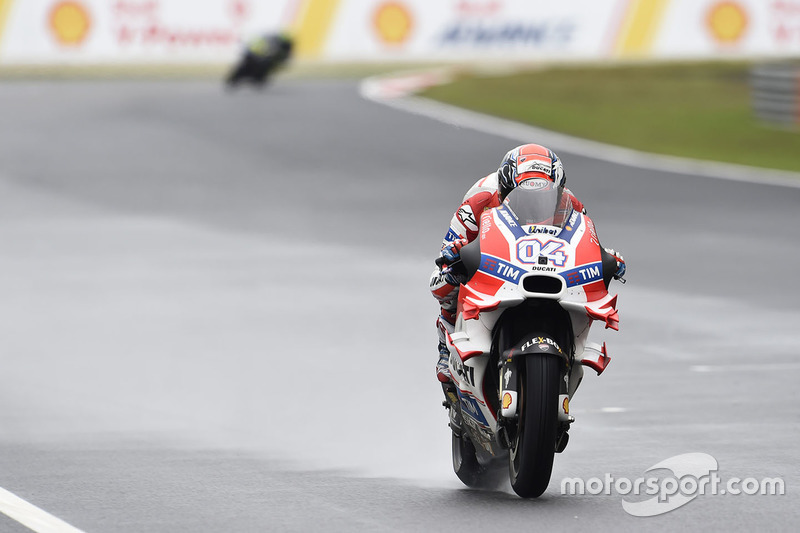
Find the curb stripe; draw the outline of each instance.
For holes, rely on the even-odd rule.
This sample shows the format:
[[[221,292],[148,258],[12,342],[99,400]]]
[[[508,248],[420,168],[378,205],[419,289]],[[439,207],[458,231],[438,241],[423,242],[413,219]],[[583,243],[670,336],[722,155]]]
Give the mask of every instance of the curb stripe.
[[[0,512],[35,532],[40,533],[83,533],[82,531],[26,501],[12,493],[0,487]]]
[[[299,17],[295,20],[293,33],[295,36],[297,45],[296,49],[298,57],[307,58],[315,58],[320,56],[324,50],[328,35],[339,6],[341,0],[305,0],[299,11]]]
[[[654,39],[663,19],[663,15],[670,0],[631,0],[622,26],[622,30],[618,38],[616,50],[619,56],[639,56],[646,55],[651,51]]]

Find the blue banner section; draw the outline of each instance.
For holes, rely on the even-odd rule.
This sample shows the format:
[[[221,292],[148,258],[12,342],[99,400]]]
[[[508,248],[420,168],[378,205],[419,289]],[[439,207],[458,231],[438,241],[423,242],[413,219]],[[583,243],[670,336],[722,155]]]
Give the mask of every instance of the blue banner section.
[[[508,282],[519,283],[520,277],[526,271],[503,260],[493,256],[485,254],[481,254],[480,270],[493,276]]]
[[[526,232],[521,227],[516,217],[504,206],[499,206],[496,210],[498,217],[517,239],[527,236]]]
[[[578,267],[558,274],[565,279],[568,287],[576,286],[595,282],[603,279],[602,271],[603,273],[602,262],[596,262]]]
[[[447,233],[444,240],[447,242],[451,242],[460,237],[459,236],[452,228],[450,228]]]
[[[485,427],[488,427],[488,423],[480,408],[480,406],[476,400],[472,397],[464,394],[459,390],[458,393],[462,408],[462,412],[474,419],[480,424]]]
[[[583,217],[579,212],[572,210],[569,216],[567,223],[558,235],[559,238],[564,240],[570,242],[572,238],[577,230],[583,223]]]

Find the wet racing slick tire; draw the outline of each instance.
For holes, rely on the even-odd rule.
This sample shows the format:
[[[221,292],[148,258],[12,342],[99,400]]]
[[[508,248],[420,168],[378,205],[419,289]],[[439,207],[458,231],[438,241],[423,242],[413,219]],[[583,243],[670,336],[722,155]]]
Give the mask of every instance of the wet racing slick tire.
[[[558,403],[562,361],[555,356],[544,355],[525,358],[519,382],[520,388],[519,395],[518,422],[516,434],[512,440],[509,456],[509,476],[513,490],[522,498],[534,498],[539,496],[545,491],[550,480],[555,451],[555,444],[558,425]]]

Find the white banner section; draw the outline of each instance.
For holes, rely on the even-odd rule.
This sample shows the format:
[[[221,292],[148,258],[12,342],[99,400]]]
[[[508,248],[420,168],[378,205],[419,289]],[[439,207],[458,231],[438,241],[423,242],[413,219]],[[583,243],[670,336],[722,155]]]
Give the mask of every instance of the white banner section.
[[[214,63],[231,61],[241,48],[243,40],[263,32],[288,31],[295,38],[298,58],[325,61],[526,61],[689,58],[704,59],[727,57],[800,56],[800,0],[284,0],[0,0],[0,64],[129,63]]]
[[[275,31],[281,27],[289,1],[178,0],[0,0],[0,62],[7,64],[78,63],[201,63],[229,61],[236,57],[242,45],[242,40],[264,31]]]

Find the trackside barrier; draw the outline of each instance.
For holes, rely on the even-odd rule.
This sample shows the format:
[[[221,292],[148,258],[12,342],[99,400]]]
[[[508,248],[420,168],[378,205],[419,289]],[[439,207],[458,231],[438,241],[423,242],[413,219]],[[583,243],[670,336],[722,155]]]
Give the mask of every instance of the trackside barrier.
[[[754,114],[761,121],[796,127],[800,125],[800,65],[784,64],[768,64],[754,67],[751,72],[750,82],[751,92],[751,101]]]
[[[800,0],[484,0],[0,0],[0,66],[173,65],[223,64],[236,60],[246,40],[265,31],[289,31],[295,39],[297,60],[335,63],[374,62],[542,62],[565,61],[735,59],[765,58],[773,60],[800,57]]]

